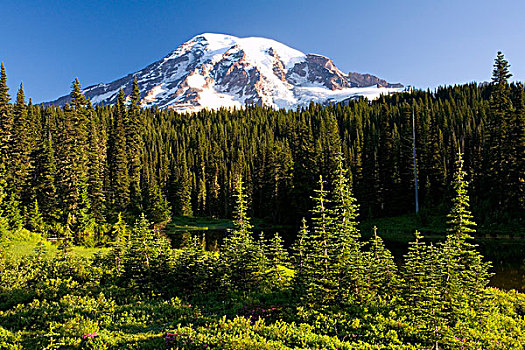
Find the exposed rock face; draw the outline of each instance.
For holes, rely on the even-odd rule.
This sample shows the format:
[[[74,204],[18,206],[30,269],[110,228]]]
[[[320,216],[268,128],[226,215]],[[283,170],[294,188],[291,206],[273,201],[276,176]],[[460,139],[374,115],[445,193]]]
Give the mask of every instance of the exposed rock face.
[[[115,104],[119,89],[123,89],[126,95],[131,93],[133,79],[136,75],[142,95],[142,105],[174,109],[180,111],[197,111],[203,108],[242,107],[246,104],[256,104],[276,108],[294,108],[306,106],[311,102],[328,103],[347,100],[352,97],[361,96],[372,98],[401,90],[402,84],[391,84],[373,75],[354,73],[345,74],[336,67],[332,60],[324,56],[302,53],[273,40],[261,38],[240,38],[219,34],[203,34],[193,38],[162,59],[135,73],[110,83],[91,86],[84,90],[85,95],[95,104]],[[69,96],[64,96],[50,103],[62,105],[69,101]]]
[[[345,88],[351,87],[351,85],[344,73],[343,73],[334,65],[332,60],[323,56],[310,54],[306,56],[305,61],[298,63],[288,72],[289,82],[293,84],[315,84],[323,86],[332,90],[339,90]]]

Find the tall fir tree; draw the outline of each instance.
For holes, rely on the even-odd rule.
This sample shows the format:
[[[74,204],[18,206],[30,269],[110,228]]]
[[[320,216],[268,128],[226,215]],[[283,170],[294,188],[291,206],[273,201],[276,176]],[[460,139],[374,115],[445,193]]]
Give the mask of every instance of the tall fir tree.
[[[523,83],[519,83],[512,86],[513,104],[514,110],[509,121],[509,134],[508,136],[509,144],[507,148],[508,153],[506,159],[509,165],[506,174],[506,182],[507,188],[506,193],[507,205],[506,210],[511,213],[513,217],[525,214],[525,92]]]
[[[445,312],[443,300],[444,298],[442,286],[442,280],[443,262],[441,250],[431,244],[430,246],[423,242],[423,237],[417,230],[415,233],[415,240],[409,243],[408,253],[404,257],[404,262],[401,275],[402,281],[402,306],[422,337],[434,344],[435,349],[439,349],[440,334],[444,333],[447,322],[447,316]]]
[[[171,218],[171,208],[169,203],[159,187],[157,183],[156,179],[153,178],[147,185],[146,190],[145,207],[145,211],[149,219],[155,224],[164,224],[168,222]]]
[[[9,224],[7,219],[4,215],[4,206],[5,208],[4,202],[7,195],[5,191],[6,183],[6,179],[4,165],[0,163],[0,260],[3,260],[5,257],[2,244],[7,238],[9,231]]]
[[[222,263],[221,268],[222,272],[221,285],[226,288],[236,291],[248,291],[253,290],[261,286],[265,274],[267,263],[265,255],[260,244],[253,238],[252,225],[247,214],[247,197],[241,176],[236,180],[235,187],[235,206],[233,222],[235,228],[230,230],[221,247],[221,259]]]
[[[486,167],[487,175],[487,184],[485,189],[486,193],[491,193],[495,203],[496,208],[504,206],[507,194],[505,188],[507,180],[506,177],[510,167],[515,165],[509,163],[509,120],[513,111],[510,87],[508,80],[512,75],[509,71],[510,65],[501,52],[498,52],[494,65],[491,88],[490,105],[490,111],[487,128],[487,133],[488,137],[485,158],[487,162]]]
[[[382,239],[377,234],[377,227],[373,227],[373,235],[369,242],[370,248],[364,255],[364,262],[367,279],[367,297],[369,300],[387,300],[396,294],[399,284],[398,270],[391,253],[386,247]]]
[[[187,166],[186,157],[185,153],[181,156],[182,164],[178,170],[175,198],[174,198],[176,206],[176,214],[183,216],[192,216],[193,214],[191,197],[192,189],[189,170]]]
[[[132,212],[140,211],[142,203],[141,178],[142,158],[142,154],[144,150],[144,144],[142,135],[144,129],[143,114],[141,111],[141,96],[136,75],[133,81],[132,92],[129,98],[130,100],[128,111],[128,122],[126,126],[126,143],[128,159],[130,196],[131,208]]]
[[[126,141],[126,131],[127,113],[125,105],[125,97],[122,88],[117,95],[117,102],[114,108],[112,127],[108,152],[110,187],[112,209],[117,213],[126,210],[130,202],[129,178],[128,165],[128,159]]]
[[[293,283],[295,295],[301,296],[306,293],[306,287],[308,284],[308,279],[310,276],[308,267],[310,247],[311,242],[309,239],[311,233],[307,225],[305,217],[303,218],[301,227],[294,243],[292,246],[293,256],[294,274]]]
[[[444,309],[456,320],[464,317],[463,312],[470,309],[476,310],[479,305],[484,305],[480,301],[485,297],[484,290],[488,284],[491,273],[489,272],[490,264],[483,261],[483,257],[476,249],[476,245],[469,242],[473,239],[471,234],[475,233],[475,223],[469,208],[469,197],[467,193],[468,183],[466,179],[466,173],[463,169],[464,162],[462,152],[457,152],[456,167],[453,184],[455,195],[452,201],[452,207],[448,217],[447,238],[442,247],[443,280]]]
[[[305,266],[308,276],[306,288],[306,294],[303,299],[307,306],[322,308],[332,306],[335,300],[338,288],[338,280],[336,271],[332,267],[337,248],[337,243],[334,228],[334,218],[333,211],[329,208],[330,204],[328,197],[328,192],[325,188],[325,182],[321,174],[319,178],[319,188],[315,190],[316,196],[312,198],[315,204],[312,210],[312,230],[310,240],[308,244],[309,249]]]
[[[336,248],[334,252],[334,256],[333,269],[337,270],[338,290],[338,303],[350,302],[353,299],[359,299],[362,297],[364,282],[364,270],[362,250],[363,245],[360,241],[361,236],[357,226],[358,206],[352,192],[350,179],[344,166],[342,153],[340,151],[336,157],[337,168],[334,176],[332,196],[334,215],[334,228]]]
[[[88,135],[88,158],[89,162],[88,173],[88,182],[87,180],[89,200],[91,205],[92,216],[96,223],[104,223],[106,211],[106,198],[104,188],[104,176],[106,172],[106,156],[107,158],[106,141],[103,135],[101,122],[90,102],[87,105],[88,125],[89,132]]]
[[[284,243],[281,237],[277,232],[271,240],[267,249],[268,251],[268,258],[269,268],[267,272],[270,281],[278,287],[282,287],[287,282],[286,273],[286,269],[288,262],[288,252],[284,247]]]
[[[34,187],[36,200],[39,204],[43,214],[44,220],[49,223],[57,220],[60,218],[61,214],[57,205],[56,170],[57,162],[55,158],[55,153],[52,133],[49,124],[44,125],[42,138],[36,148],[38,151],[36,159],[35,176]]]
[[[7,168],[9,148],[12,136],[12,128],[13,124],[12,107],[10,103],[10,97],[8,93],[9,89],[7,86],[7,77],[5,69],[3,62],[1,63],[0,78],[0,162]]]
[[[33,171],[33,163],[31,156],[33,145],[33,136],[31,130],[32,125],[29,119],[28,110],[25,100],[23,85],[21,82],[17,95],[16,101],[13,110],[13,122],[12,137],[10,148],[10,166],[11,174],[9,175],[12,190],[21,201],[23,205],[29,205],[30,199],[31,176]]]
[[[82,193],[87,186],[88,178],[88,139],[87,135],[88,131],[87,112],[87,101],[82,91],[78,78],[73,83],[73,88],[71,94],[71,105],[65,105],[64,110],[62,124],[58,139],[58,156],[60,171],[57,173],[58,195],[62,203],[63,217],[68,218],[74,226],[77,223],[78,215],[81,209]]]

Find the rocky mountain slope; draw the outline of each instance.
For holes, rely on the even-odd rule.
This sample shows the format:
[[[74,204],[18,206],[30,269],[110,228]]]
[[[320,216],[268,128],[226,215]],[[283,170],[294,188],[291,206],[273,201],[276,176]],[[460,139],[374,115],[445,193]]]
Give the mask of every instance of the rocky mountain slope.
[[[344,73],[337,68],[331,59],[320,55],[302,53],[274,40],[254,37],[240,38],[229,35],[205,33],[197,36],[181,45],[167,56],[137,72],[107,84],[94,85],[84,89],[85,94],[93,104],[111,104],[115,102],[118,91],[122,88],[126,94],[130,94],[134,77],[137,77],[142,96],[142,105],[173,109],[179,111],[197,111],[204,108],[236,107],[240,108],[247,104],[256,104],[274,108],[295,108],[308,105],[312,101],[319,103],[329,103],[342,101],[361,96],[373,99],[381,95],[403,90],[402,84],[391,84],[384,80],[370,74]],[[65,95],[50,104],[63,105],[70,99]]]

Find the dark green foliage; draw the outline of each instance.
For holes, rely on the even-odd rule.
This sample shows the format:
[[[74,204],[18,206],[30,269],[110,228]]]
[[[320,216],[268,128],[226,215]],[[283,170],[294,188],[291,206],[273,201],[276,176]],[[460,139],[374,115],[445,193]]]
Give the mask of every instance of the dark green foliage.
[[[116,212],[120,212],[126,209],[129,204],[130,200],[128,161],[126,141],[126,126],[128,123],[127,113],[124,101],[124,93],[121,88],[118,95],[116,107],[113,117],[113,125],[109,143],[109,173],[111,193],[111,202],[113,207]]]
[[[403,280],[402,297],[402,302],[405,304],[406,312],[411,317],[412,321],[418,328],[422,337],[425,337],[429,342],[433,342],[438,345],[440,341],[440,335],[444,332],[447,325],[447,316],[451,316],[445,309],[445,303],[446,292],[443,286],[445,266],[445,262],[443,258],[443,251],[432,245],[429,246],[422,241],[423,238],[420,233],[416,231],[415,236],[416,240],[410,243],[408,252],[404,258],[404,264],[401,275]]]
[[[156,224],[164,224],[169,221],[170,217],[171,209],[169,203],[165,197],[162,193],[154,179],[152,184],[151,182],[147,187],[147,193],[145,197],[145,207],[148,218]]]
[[[308,279],[308,267],[307,263],[309,259],[310,243],[310,231],[304,218],[303,219],[301,228],[294,243],[291,248],[293,252],[292,260],[295,268],[294,278],[293,280],[294,290],[297,295],[303,295],[306,291],[306,286]]]
[[[225,290],[240,291],[248,291],[253,290],[263,284],[266,267],[268,263],[267,258],[264,253],[264,243],[256,241],[253,236],[251,223],[247,213],[247,196],[244,190],[242,179],[239,178],[236,183],[235,188],[236,207],[234,213],[234,229],[230,231],[221,248],[221,285]]]
[[[21,229],[23,225],[24,220],[21,208],[20,202],[17,197],[16,194],[12,192],[6,196],[3,202],[3,210],[5,217],[7,220],[10,228],[15,231]]]
[[[384,299],[396,294],[398,286],[398,272],[391,252],[386,248],[382,239],[377,234],[377,230],[374,226],[374,233],[369,243],[369,250],[365,252],[363,257],[365,268],[365,273],[367,277],[365,281],[366,288],[368,289],[366,298],[367,297],[373,300],[376,299]]]
[[[523,169],[524,150],[523,145],[524,120],[523,115],[523,84],[509,84],[508,80],[512,75],[509,71],[510,65],[499,51],[495,61],[490,92],[490,108],[487,119],[486,138],[483,168],[487,171],[487,175],[483,182],[484,198],[494,206],[494,210],[501,216],[505,210],[513,216],[520,211],[525,209],[523,201],[523,183],[522,179]]]
[[[317,196],[313,198],[314,203],[314,207],[312,211],[312,230],[308,238],[305,266],[306,274],[304,299],[306,304],[310,306],[324,306],[331,305],[335,300],[337,289],[338,289],[337,270],[332,268],[337,250],[337,245],[335,233],[333,228],[334,224],[333,212],[329,205],[328,192],[324,189],[325,183],[321,175],[319,182],[319,189],[315,190]]]
[[[284,243],[282,239],[278,233],[276,233],[269,243],[267,256],[268,261],[269,269],[267,273],[267,281],[274,282],[275,286],[281,287],[287,284],[288,280],[287,273],[287,269],[289,265],[289,259],[287,250],[284,247]]]
[[[455,191],[455,196],[452,203],[452,208],[448,216],[448,232],[447,239],[443,244],[444,290],[446,306],[449,310],[471,308],[477,311],[477,306],[474,301],[484,298],[484,289],[487,285],[492,274],[489,273],[490,264],[483,261],[483,257],[476,251],[476,245],[470,242],[472,238],[471,234],[475,233],[473,218],[469,208],[469,198],[467,194],[468,183],[465,179],[466,174],[463,168],[462,152],[458,152],[453,184]]]
[[[71,93],[71,106],[65,105],[63,113],[60,128],[60,132],[57,136],[57,150],[56,157],[58,166],[56,167],[61,169],[56,175],[57,189],[61,203],[60,204],[64,218],[71,214],[72,225],[76,225],[81,208],[82,194],[87,185],[88,177],[88,126],[89,124],[87,118],[88,111],[86,108],[87,102],[85,97],[82,93],[78,78],[73,84],[73,90]]]
[[[176,260],[173,271],[170,275],[170,279],[175,284],[177,291],[183,295],[204,293],[216,290],[220,282],[217,278],[218,259],[215,255],[204,250],[204,237],[192,236]]]
[[[12,139],[10,145],[9,155],[11,172],[8,176],[10,185],[10,189],[25,205],[29,204],[28,201],[30,197],[31,185],[30,180],[33,169],[33,162],[31,158],[31,154],[33,149],[34,140],[34,136],[31,130],[33,126],[31,122],[26,103],[22,84],[21,83],[13,110]]]
[[[27,227],[30,231],[41,234],[46,235],[47,229],[41,212],[37,200],[35,200],[31,206],[29,212],[28,211]]]
[[[165,289],[168,282],[166,279],[171,265],[171,251],[169,242],[166,238],[159,236],[150,223],[143,214],[136,222],[130,234],[122,261],[122,269],[121,282],[133,289],[137,289],[145,292]]]
[[[347,171],[344,167],[342,154],[336,155],[337,168],[334,179],[332,196],[335,219],[335,225],[334,230],[336,247],[333,268],[336,272],[336,276],[339,287],[339,294],[337,298],[339,303],[347,303],[353,300],[362,300],[362,291],[365,281],[365,274],[362,249],[363,245],[360,241],[361,236],[357,227],[358,207],[356,200],[352,193],[351,184]]]
[[[39,142],[37,149],[38,150],[35,163],[35,171],[36,181],[34,182],[35,196],[38,202],[40,203],[44,217],[48,223],[51,223],[57,219],[57,206],[56,170],[57,162],[56,164],[55,154],[52,136],[48,126],[44,128],[45,132]]]
[[[106,132],[105,128],[101,127],[102,121],[89,104],[88,107],[89,116],[88,153],[89,164],[88,177],[88,193],[91,206],[92,215],[96,223],[104,223],[106,214],[106,194],[104,186],[104,179],[107,167],[106,166],[107,157],[106,150]]]
[[[182,158],[182,164],[175,179],[176,183],[174,186],[175,188],[175,197],[174,201],[176,205],[176,214],[182,216],[192,216],[193,214],[191,198],[192,191],[192,187],[190,178],[190,174],[188,170],[185,155]]]
[[[12,107],[9,102],[10,101],[10,97],[8,93],[9,88],[7,86],[7,78],[5,68],[3,62],[1,63],[0,80],[0,163],[7,167],[7,163],[9,159],[9,149],[12,136],[13,117],[12,112]]]
[[[144,116],[141,112],[140,107],[140,100],[141,96],[136,78],[135,76],[133,83],[133,88],[128,109],[128,115],[126,127],[126,142],[128,163],[130,187],[130,201],[132,212],[136,212],[140,210],[142,203],[141,179],[142,161],[141,157],[144,151],[143,139],[142,135],[144,131],[144,125],[143,120]]]
[[[327,181],[326,190],[333,191],[337,185],[339,163],[351,171],[346,175],[352,186],[352,197],[359,199],[361,215],[367,218],[402,214],[413,211],[412,110],[415,122],[419,191],[423,214],[446,207],[447,196],[454,190],[450,185],[455,156],[460,146],[464,151],[465,167],[471,175],[471,201],[473,214],[484,220],[479,225],[514,222],[521,226],[525,202],[524,197],[525,102],[523,84],[509,84],[508,63],[500,53],[495,61],[493,82],[489,85],[469,85],[439,88],[433,92],[418,91],[382,97],[371,102],[357,100],[345,105],[320,106],[315,104],[298,111],[272,110],[254,106],[241,110],[201,111],[190,116],[156,108],[142,109],[138,83],[134,82],[130,97],[120,92],[115,106],[91,106],[83,94],[78,80],[73,83],[70,103],[62,108],[27,105],[21,89],[14,104],[10,104],[4,68],[0,80],[0,146],[7,177],[12,179],[6,189],[9,194],[14,193],[22,214],[37,199],[48,226],[64,225],[68,215],[72,212],[74,225],[85,202],[81,195],[87,187],[90,216],[94,221],[95,241],[116,219],[120,211],[129,222],[143,211],[156,223],[169,222],[170,206],[176,215],[191,216],[229,217],[233,209],[232,196],[235,176],[243,176],[247,194],[251,196],[250,215],[273,223],[297,225],[302,217],[310,217],[311,195],[320,174]]]
[[[4,164],[0,164],[0,244],[4,242],[8,235],[9,231],[9,224],[4,212],[6,196],[5,188],[6,186],[5,175],[5,171],[3,165]],[[1,245],[0,246],[0,250],[2,250]],[[0,254],[4,254],[0,251]]]

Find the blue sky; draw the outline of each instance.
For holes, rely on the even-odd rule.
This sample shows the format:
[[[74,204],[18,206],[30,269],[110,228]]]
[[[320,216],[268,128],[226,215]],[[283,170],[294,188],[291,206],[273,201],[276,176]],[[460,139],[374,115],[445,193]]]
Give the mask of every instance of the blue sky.
[[[0,5],[0,61],[5,62],[11,95],[15,96],[19,83],[23,81],[26,94],[36,102],[52,100],[69,92],[72,79],[78,77],[83,86],[110,81],[136,71],[161,58],[191,37],[204,32],[224,33],[239,36],[260,36],[274,39],[307,53],[317,53],[330,57],[341,70],[375,74],[391,82],[399,82],[422,88],[490,79],[493,60],[498,50],[503,51],[512,66],[513,79],[525,80],[525,1],[417,0],[354,1],[266,0],[223,1],[217,0],[176,1],[92,0],[88,1],[24,0],[15,1],[1,0]]]

